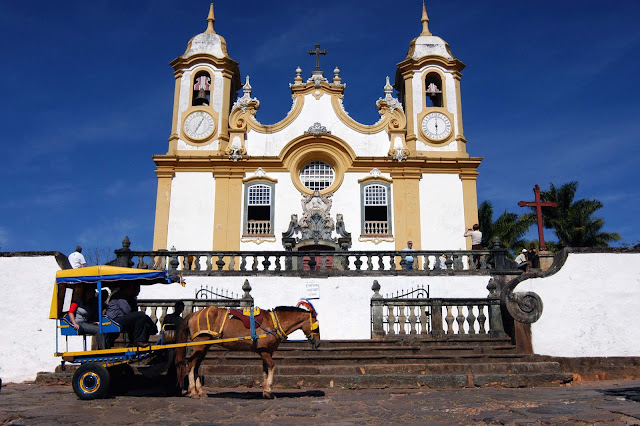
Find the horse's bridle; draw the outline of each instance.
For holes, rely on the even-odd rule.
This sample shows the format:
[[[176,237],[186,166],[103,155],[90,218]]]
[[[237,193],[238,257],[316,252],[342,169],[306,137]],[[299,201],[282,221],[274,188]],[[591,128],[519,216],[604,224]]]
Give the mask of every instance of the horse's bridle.
[[[307,336],[307,338],[310,342],[314,339],[320,339],[320,335],[319,331],[319,322],[313,318],[313,313],[317,313],[311,304],[309,312],[310,332],[310,336]],[[274,309],[273,311],[269,311],[271,315],[273,324],[275,328],[274,329],[278,337],[283,340],[287,340],[288,336],[281,326],[276,313]]]

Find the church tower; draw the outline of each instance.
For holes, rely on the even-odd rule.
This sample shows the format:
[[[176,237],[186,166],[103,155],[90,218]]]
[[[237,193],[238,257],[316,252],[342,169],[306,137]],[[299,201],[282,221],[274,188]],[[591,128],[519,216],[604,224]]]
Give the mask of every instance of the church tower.
[[[207,21],[207,29],[194,37],[188,43],[185,53],[169,63],[174,68],[175,86],[171,132],[169,139],[169,149],[166,156],[154,156],[157,166],[158,188],[153,249],[165,249],[168,233],[171,207],[176,218],[193,208],[214,208],[205,203],[215,203],[214,192],[215,182],[209,166],[209,159],[218,155],[226,149],[229,139],[229,129],[228,120],[231,106],[236,99],[236,94],[241,85],[238,64],[228,54],[225,39],[214,31],[214,7],[211,3]],[[170,203],[172,186],[198,187],[203,191],[210,191],[210,198],[192,198],[185,200],[182,206]],[[188,224],[175,223],[173,228],[185,231],[193,231]],[[188,174],[175,174],[181,170],[196,171]],[[197,249],[210,250],[212,246],[204,246]]]
[[[411,41],[406,58],[398,64],[395,85],[407,117],[406,140],[410,155],[425,160],[428,166],[425,170],[430,171],[435,168],[441,171],[449,169],[448,183],[443,182],[443,176],[436,185],[447,185],[453,190],[458,184],[452,180],[452,170],[457,173],[461,182],[464,205],[464,229],[471,228],[478,220],[476,183],[477,169],[482,158],[471,158],[466,151],[466,139],[464,135],[463,128],[460,82],[465,65],[452,54],[448,44],[441,38],[431,33],[425,4],[423,3],[421,20],[422,30],[419,36]],[[424,187],[432,186],[422,179],[421,184],[421,200],[434,200],[428,194],[429,190]],[[426,206],[427,212],[438,206]],[[442,211],[434,214],[441,217],[446,212]],[[470,241],[466,248],[470,249]]]

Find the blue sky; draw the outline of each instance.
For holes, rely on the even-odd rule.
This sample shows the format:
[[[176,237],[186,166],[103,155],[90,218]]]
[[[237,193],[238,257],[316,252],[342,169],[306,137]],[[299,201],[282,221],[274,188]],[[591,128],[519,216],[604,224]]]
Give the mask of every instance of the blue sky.
[[[151,249],[157,185],[151,155],[166,153],[171,122],[174,80],[169,61],[184,53],[189,38],[205,30],[209,0],[0,2],[0,36],[4,61],[1,73],[3,166],[0,170],[0,250],[5,251],[57,250],[69,254],[78,245],[116,249],[125,235],[130,237],[133,249]],[[596,198],[604,202],[605,231],[620,232],[625,243],[636,244],[640,239],[637,165],[640,161],[639,119],[640,1],[500,1],[442,0],[427,2],[431,31],[448,42],[454,55],[467,65],[462,77],[462,102],[467,150],[471,155],[484,157],[478,181],[478,200],[492,200],[497,215],[506,210],[521,213],[517,201],[533,199],[532,187],[579,181],[578,198]],[[396,64],[405,58],[409,44],[420,32],[421,1],[345,1],[301,2],[217,1],[215,31],[225,37],[230,56],[238,62],[243,79],[249,73],[254,96],[262,102],[257,117],[264,124],[280,121],[292,105],[289,88],[298,65],[308,77],[315,59],[306,52],[319,42],[329,53],[320,60],[326,75],[337,65],[346,88],[344,105],[353,118],[369,125],[378,120],[375,101],[382,96],[386,75],[394,79]],[[551,231],[544,232],[547,239],[553,240]]]

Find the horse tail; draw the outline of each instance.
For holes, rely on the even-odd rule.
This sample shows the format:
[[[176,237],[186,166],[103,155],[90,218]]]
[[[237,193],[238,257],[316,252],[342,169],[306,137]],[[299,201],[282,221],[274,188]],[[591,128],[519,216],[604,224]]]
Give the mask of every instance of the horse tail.
[[[182,346],[175,349],[175,364],[177,376],[177,384],[179,389],[183,389],[184,379],[187,373],[186,368],[186,347]],[[190,320],[194,313],[190,313],[185,317],[177,331],[176,343],[186,343],[190,334],[189,325]]]

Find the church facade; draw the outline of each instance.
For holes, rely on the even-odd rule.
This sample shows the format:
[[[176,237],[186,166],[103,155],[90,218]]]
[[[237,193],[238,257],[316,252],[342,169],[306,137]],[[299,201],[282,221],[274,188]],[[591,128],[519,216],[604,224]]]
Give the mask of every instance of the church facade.
[[[261,102],[253,96],[249,78],[241,79],[238,63],[228,56],[225,39],[214,31],[214,12],[211,4],[206,31],[190,39],[185,53],[171,62],[176,77],[172,127],[167,154],[154,156],[158,185],[153,249],[202,250],[295,250],[296,233],[321,227],[324,233],[321,249],[349,234],[348,244],[334,244],[336,248],[359,250],[402,250],[411,239],[414,249],[470,250],[470,244],[462,232],[477,222],[476,178],[481,159],[467,155],[462,118],[460,82],[464,64],[453,56],[446,42],[430,33],[427,14],[423,5],[421,34],[410,43],[407,57],[398,64],[393,87],[388,78],[375,105],[381,118],[371,126],[354,121],[344,109],[342,99],[348,95],[337,68],[327,75],[318,67],[308,77],[298,67],[289,88],[293,99],[290,112],[277,124],[262,124],[255,118]],[[315,55],[323,53],[316,44]]]

